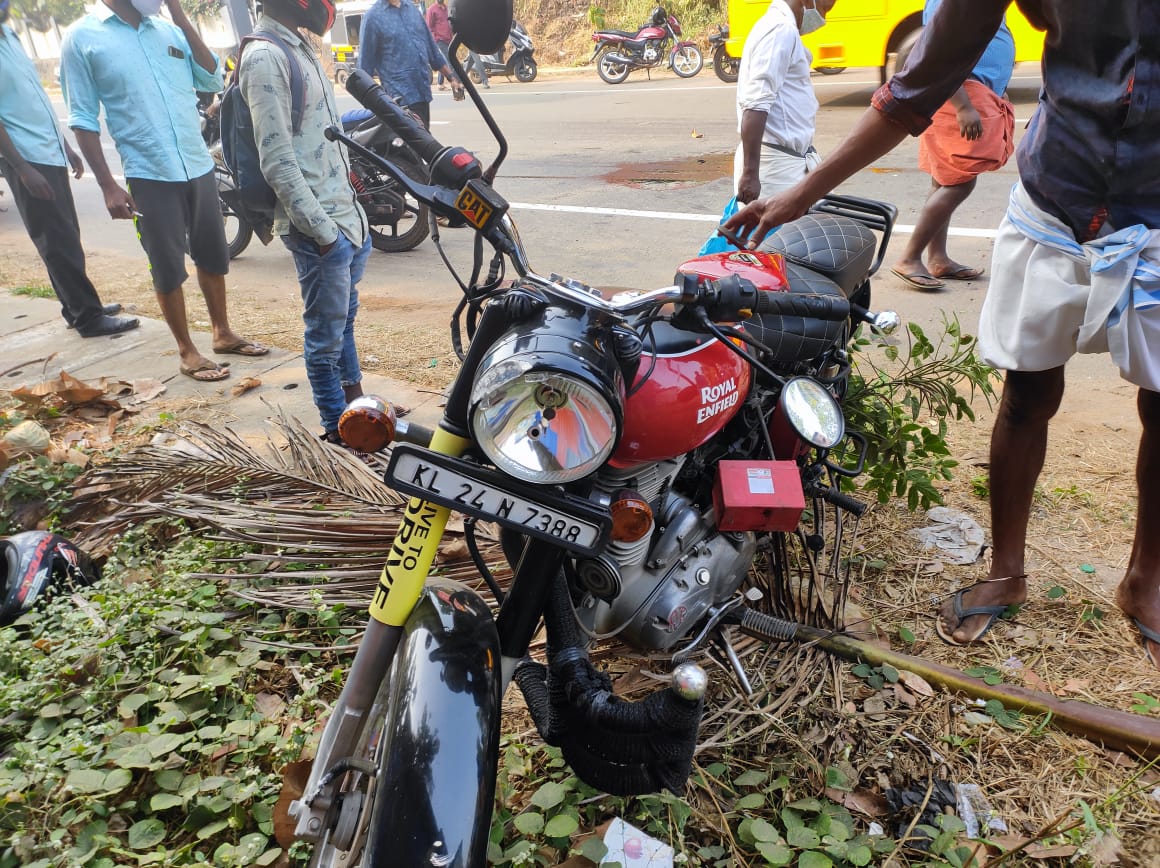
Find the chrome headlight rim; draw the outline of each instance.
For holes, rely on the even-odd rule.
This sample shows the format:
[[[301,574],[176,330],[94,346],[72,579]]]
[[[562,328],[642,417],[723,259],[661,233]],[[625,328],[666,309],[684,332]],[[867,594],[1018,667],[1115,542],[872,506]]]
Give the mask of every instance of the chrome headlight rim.
[[[581,480],[601,468],[614,451],[623,427],[622,404],[615,399],[617,389],[597,366],[587,363],[582,354],[566,355],[556,350],[515,349],[510,341],[484,359],[471,390],[469,419],[474,442],[496,467],[519,481],[540,485],[561,485]],[[560,414],[565,407],[570,415],[566,418]]]
[[[796,434],[805,442],[819,449],[832,449],[845,437],[845,418],[840,404],[832,392],[816,379],[804,376],[789,379],[783,387],[779,400],[782,413]]]

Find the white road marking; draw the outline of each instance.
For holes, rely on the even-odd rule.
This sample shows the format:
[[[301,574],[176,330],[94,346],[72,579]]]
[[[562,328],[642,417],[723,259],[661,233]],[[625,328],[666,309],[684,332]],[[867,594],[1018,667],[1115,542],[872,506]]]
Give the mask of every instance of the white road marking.
[[[720,215],[686,212],[657,211],[585,206],[511,202],[510,207],[517,210],[583,214],[599,216],[610,216],[643,219],[714,223],[719,221]],[[951,227],[947,234],[957,237],[994,238],[997,230]],[[911,234],[915,228],[911,224],[896,224],[893,230],[895,234]],[[81,180],[89,181],[94,180],[91,174],[87,173]],[[121,175],[111,176],[120,183],[126,179]]]

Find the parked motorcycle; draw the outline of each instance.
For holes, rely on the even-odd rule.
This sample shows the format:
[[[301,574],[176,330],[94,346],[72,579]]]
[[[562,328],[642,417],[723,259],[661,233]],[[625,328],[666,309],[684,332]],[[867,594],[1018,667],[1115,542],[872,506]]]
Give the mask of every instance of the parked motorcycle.
[[[385,483],[411,497],[391,547],[353,665],[324,729],[305,791],[290,807],[297,837],[313,842],[313,866],[485,865],[496,778],[502,696],[514,679],[547,743],[558,745],[580,779],[615,795],[682,789],[690,770],[708,677],[693,660],[712,644],[722,651],[743,688],[749,681],[732,645],[737,630],[770,641],[786,638],[786,621],[753,607],[743,590],[755,556],[788,573],[788,551],[817,574],[843,577],[849,560],[835,555],[845,516],[859,516],[865,505],[840,490],[840,479],[860,473],[866,442],[845,427],[841,403],[850,370],[848,348],[857,324],[893,331],[897,316],[869,312],[870,277],[881,264],[897,210],[881,202],[836,196],[774,235],[761,249],[697,257],[679,266],[673,286],[606,296],[579,279],[536,273],[494,180],[508,146],[473,83],[467,89],[499,144],[499,155],[485,171],[472,152],[440,144],[359,71],[347,88],[431,167],[425,184],[336,128],[327,132],[453,225],[472,227],[481,240],[462,302],[453,320],[453,345],[460,349],[463,318],[470,338],[435,432],[396,418],[392,406],[368,395],[351,403],[339,426],[345,442],[371,452],[393,442]],[[613,637],[639,651],[675,662],[671,683],[637,703],[612,696],[610,679],[589,661],[588,646]],[[498,605],[498,613],[473,589],[429,574],[451,511],[462,512],[469,551]],[[473,528],[480,520],[495,523],[514,576],[504,592],[480,553]],[[527,651],[542,622],[547,626],[547,663],[533,662]],[[485,272],[482,241],[495,251]]]
[[[517,22],[513,21],[507,43],[495,54],[479,55],[488,75],[503,75],[509,78],[514,77],[523,84],[534,81],[538,73],[538,67],[534,57],[534,45],[525,28]],[[478,83],[482,80],[478,72],[473,68],[468,71],[473,81]]]
[[[372,245],[378,250],[386,252],[403,252],[417,247],[429,234],[429,207],[416,199],[373,161],[366,160],[357,152],[352,152],[350,176],[359,201],[368,216]],[[342,114],[342,129],[356,142],[372,153],[387,159],[414,179],[426,178],[427,170],[422,161],[394,132],[368,110],[356,109]]]
[[[208,111],[207,107],[200,107],[202,135],[214,162],[214,169],[230,259],[235,259],[248,247],[254,235],[252,227],[239,212],[237,187],[234,177],[224,160],[221,141],[220,126],[216,113]]]
[[[351,155],[351,183],[367,216],[372,244],[376,249],[386,252],[404,252],[420,245],[429,233],[429,210],[427,205],[414,199],[386,173],[357,155]],[[202,133],[215,163],[215,173],[231,260],[241,254],[253,239],[253,230],[238,210],[236,184],[222,154],[219,124],[215,115],[208,115],[202,111]],[[414,178],[426,178],[426,168],[411,149],[368,110],[356,109],[342,115],[343,129],[356,141],[375,153],[388,158]]]
[[[592,37],[596,44],[589,62],[596,61],[598,74],[608,84],[618,84],[624,81],[633,70],[640,69],[650,70],[663,64],[672,68],[677,75],[683,78],[691,78],[699,73],[703,65],[703,55],[694,42],[679,40],[682,33],[680,24],[676,17],[668,14],[664,8],[658,6],[653,11],[648,22],[635,32],[616,30],[600,30],[593,33]]]
[[[729,37],[729,26],[718,25],[717,32],[709,36],[709,41],[712,47],[712,63],[714,72],[718,78],[727,83],[733,83],[737,82],[739,74],[740,59],[728,54],[726,43]]]

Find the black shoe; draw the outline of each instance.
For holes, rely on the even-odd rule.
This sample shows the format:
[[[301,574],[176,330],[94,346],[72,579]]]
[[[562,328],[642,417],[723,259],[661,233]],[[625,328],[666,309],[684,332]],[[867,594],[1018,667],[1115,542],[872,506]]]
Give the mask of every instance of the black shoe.
[[[136,318],[122,317],[118,316],[102,315],[87,325],[78,327],[78,334],[84,338],[106,336],[121,333],[138,327],[140,321]]]
[[[102,314],[105,316],[114,316],[120,313],[123,309],[121,303],[108,303],[102,305]],[[75,328],[75,323],[66,319],[68,329]]]

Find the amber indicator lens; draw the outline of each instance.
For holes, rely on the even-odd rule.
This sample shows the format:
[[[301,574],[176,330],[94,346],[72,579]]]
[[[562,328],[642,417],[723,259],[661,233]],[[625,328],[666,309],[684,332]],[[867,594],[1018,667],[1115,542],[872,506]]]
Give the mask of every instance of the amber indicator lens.
[[[351,402],[340,418],[338,429],[344,443],[362,452],[377,452],[392,442],[395,436],[397,417],[394,407],[387,401],[376,396],[364,395]]]
[[[613,523],[611,534],[612,539],[622,542],[636,542],[650,533],[653,527],[653,515],[650,506],[636,491],[624,490],[617,494],[610,507]]]

